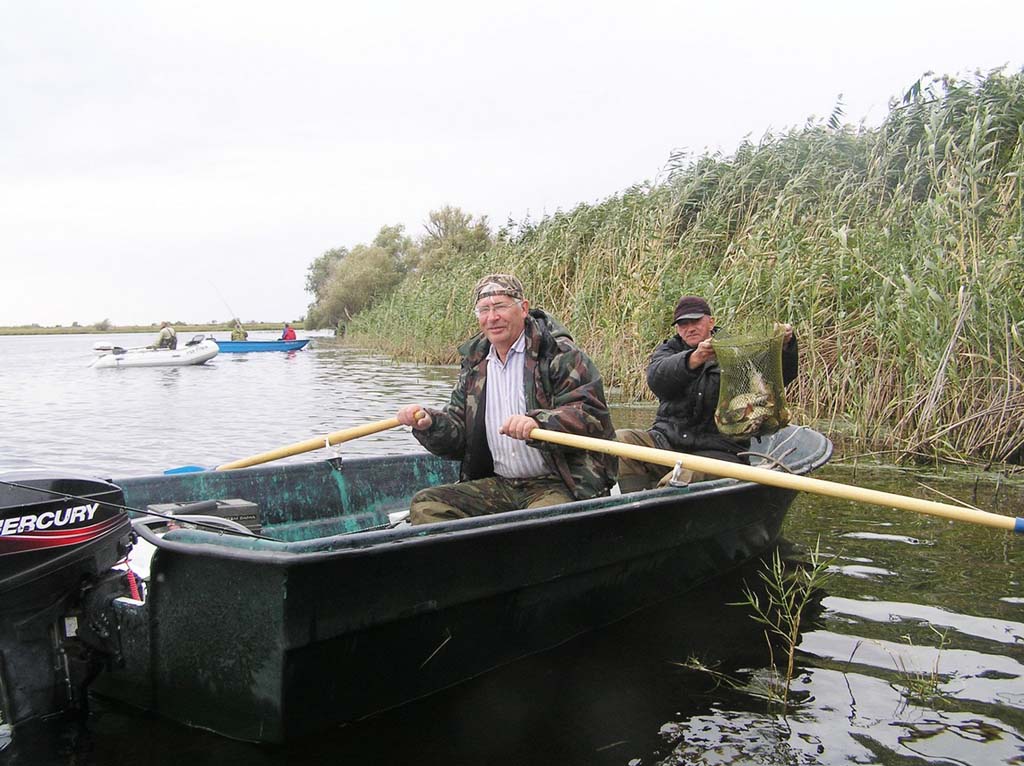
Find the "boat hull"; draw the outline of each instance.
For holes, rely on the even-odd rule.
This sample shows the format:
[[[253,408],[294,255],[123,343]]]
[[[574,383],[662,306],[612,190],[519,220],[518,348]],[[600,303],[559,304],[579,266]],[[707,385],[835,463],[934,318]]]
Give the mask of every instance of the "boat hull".
[[[174,366],[186,366],[202,364],[214,358],[220,352],[216,343],[212,338],[195,343],[180,346],[176,349],[154,349],[150,348],[120,349],[99,355],[90,366],[96,368],[159,367]]]
[[[303,339],[288,341],[282,340],[248,341],[215,340],[221,353],[236,353],[278,351],[292,351],[302,349],[308,344],[310,339]]]
[[[240,495],[254,500],[273,486],[291,485],[294,489],[260,502],[267,535],[295,540],[284,544],[188,530],[170,532],[153,558],[147,603],[118,603],[117,612],[124,650],[123,663],[101,677],[97,690],[182,722],[244,740],[280,742],[400,705],[524,656],[549,648],[742,565],[774,544],[795,492],[728,479],[425,526],[341,534],[338,525],[356,528],[406,504],[413,488],[454,478],[454,465],[421,455],[135,479],[121,482],[129,506]],[[804,474],[829,459],[831,444],[809,430],[800,440],[799,458],[786,458],[791,470]],[[333,496],[369,515],[295,520],[305,504],[329,515]],[[316,527],[336,534],[300,541]]]

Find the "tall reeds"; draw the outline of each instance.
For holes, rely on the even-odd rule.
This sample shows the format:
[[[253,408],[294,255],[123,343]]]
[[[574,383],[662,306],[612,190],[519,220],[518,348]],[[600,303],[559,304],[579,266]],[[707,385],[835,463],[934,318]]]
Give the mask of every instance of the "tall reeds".
[[[391,297],[359,315],[347,326],[350,338],[417,361],[451,362],[456,344],[476,329],[468,300],[473,282],[487,271],[511,271],[523,278],[533,303],[556,314],[597,361],[607,382],[628,399],[648,399],[643,373],[650,350],[671,333],[670,312],[680,293],[700,293],[709,299],[722,326],[777,319],[793,322],[801,342],[801,374],[789,393],[800,421],[821,421],[853,438],[863,450],[886,450],[896,458],[1018,463],[1024,450],[1024,186],[1024,74],[995,71],[974,79],[926,78],[915,84],[877,130],[815,123],[741,145],[733,156],[672,157],[665,180],[636,186],[612,198],[504,229],[491,249],[452,272],[409,276]]]

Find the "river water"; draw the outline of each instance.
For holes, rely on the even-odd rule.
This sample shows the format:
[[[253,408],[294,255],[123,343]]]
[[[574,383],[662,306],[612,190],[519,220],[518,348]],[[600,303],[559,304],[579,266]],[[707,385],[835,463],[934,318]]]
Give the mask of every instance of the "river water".
[[[0,766],[60,764],[372,764],[836,764],[1024,764],[1024,554],[1020,539],[999,531],[812,495],[801,495],[786,520],[784,552],[789,560],[805,560],[817,545],[828,562],[829,579],[815,593],[801,633],[787,713],[760,694],[771,659],[761,628],[743,604],[745,586],[758,593],[762,563],[695,593],[675,596],[624,621],[395,711],[285,747],[258,747],[195,731],[96,698],[86,721],[52,721],[0,737]],[[304,350],[291,353],[223,354],[199,368],[89,369],[94,340],[142,346],[149,336],[0,336],[0,472],[29,468],[110,476],[157,472],[182,465],[210,466],[392,415],[402,403],[443,404],[456,369],[400,364],[319,336]],[[871,470],[833,463],[816,476],[941,501],[953,497],[1005,515],[1024,515],[1022,482],[936,470]],[[420,449],[405,429],[394,429],[340,446],[345,455],[374,455]],[[613,407],[616,426],[644,426],[652,418],[650,407]],[[686,666],[691,658],[715,670],[715,675]],[[289,457],[289,461],[318,459],[322,452]]]

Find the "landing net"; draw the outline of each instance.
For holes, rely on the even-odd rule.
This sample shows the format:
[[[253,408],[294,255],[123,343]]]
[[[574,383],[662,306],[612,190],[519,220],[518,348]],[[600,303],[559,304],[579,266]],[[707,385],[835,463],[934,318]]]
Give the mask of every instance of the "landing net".
[[[734,334],[718,333],[711,340],[721,371],[720,394],[715,413],[715,421],[720,433],[735,438],[748,438],[772,434],[789,423],[790,413],[786,405],[782,371],[782,348],[784,341],[784,329],[777,325],[771,328]]]

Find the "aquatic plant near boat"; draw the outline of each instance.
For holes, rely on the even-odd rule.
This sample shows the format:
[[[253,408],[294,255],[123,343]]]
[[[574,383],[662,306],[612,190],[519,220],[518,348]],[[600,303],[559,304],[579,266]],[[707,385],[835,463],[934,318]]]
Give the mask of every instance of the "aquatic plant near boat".
[[[784,710],[795,704],[790,689],[794,673],[796,652],[805,615],[816,600],[830,576],[835,556],[825,559],[820,552],[820,537],[807,562],[793,563],[783,557],[777,548],[759,576],[764,584],[757,590],[748,585],[743,592],[745,600],[731,605],[750,607],[753,611],[751,618],[765,626],[764,634],[767,642],[770,660],[765,668],[753,671],[746,680],[741,680],[717,669],[717,664],[692,655],[679,665],[711,677],[717,686],[724,685],[781,706]],[[779,672],[775,658],[778,644],[783,649],[786,660],[785,673]]]
[[[758,676],[758,686],[763,687],[760,695],[787,707],[790,703],[790,686],[794,672],[795,659],[804,614],[831,575],[830,569],[835,557],[824,559],[820,549],[819,537],[814,550],[810,553],[808,563],[789,568],[777,548],[770,562],[766,562],[766,571],[759,573],[764,585],[765,600],[762,604],[762,595],[749,586],[744,589],[745,601],[740,603],[753,609],[752,619],[766,627],[764,633],[772,659],[766,675]],[[775,659],[775,644],[781,645],[785,659],[785,672],[779,673]]]
[[[898,687],[906,705],[914,704],[931,705],[947,696],[942,692],[942,685],[956,674],[946,676],[940,672],[941,653],[949,643],[946,630],[940,630],[929,624],[928,629],[938,637],[938,644],[935,648],[935,656],[930,668],[922,670],[917,668],[912,661],[908,662],[903,655],[889,653],[896,667],[900,680]],[[905,635],[900,638],[910,647],[915,646],[911,635]]]

